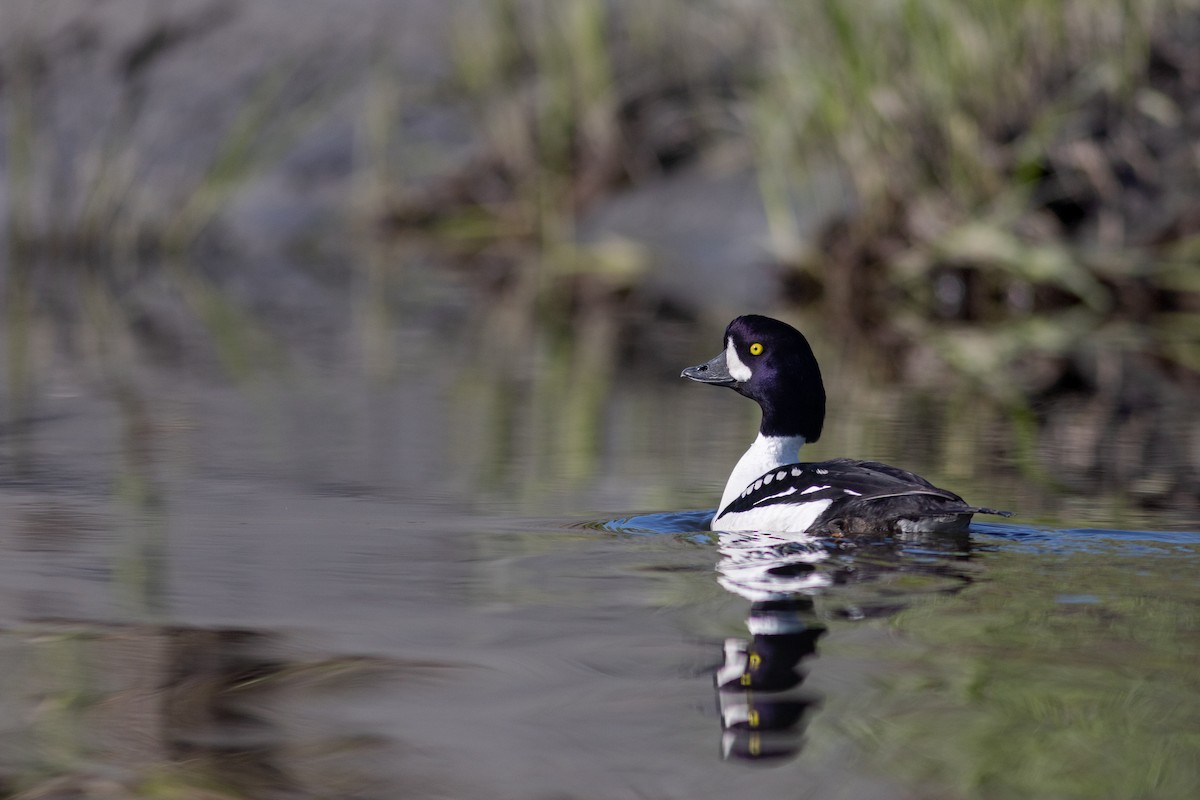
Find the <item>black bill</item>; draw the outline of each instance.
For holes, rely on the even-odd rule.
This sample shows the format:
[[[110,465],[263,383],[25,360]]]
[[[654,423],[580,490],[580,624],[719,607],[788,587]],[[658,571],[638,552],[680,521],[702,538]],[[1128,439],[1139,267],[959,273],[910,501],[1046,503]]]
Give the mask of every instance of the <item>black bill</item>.
[[[739,382],[731,376],[728,370],[726,355],[723,351],[706,363],[686,368],[682,371],[681,376],[698,382],[733,387]]]

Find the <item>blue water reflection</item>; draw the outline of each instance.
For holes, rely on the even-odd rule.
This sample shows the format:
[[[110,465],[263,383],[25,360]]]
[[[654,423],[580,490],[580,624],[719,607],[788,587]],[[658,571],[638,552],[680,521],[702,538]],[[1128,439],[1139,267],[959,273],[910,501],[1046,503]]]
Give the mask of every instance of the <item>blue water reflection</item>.
[[[1163,554],[1164,550],[1158,547],[1138,548],[1143,544],[1179,546],[1174,552],[1187,555],[1195,554],[1195,547],[1200,544],[1200,531],[1167,531],[1090,528],[1050,528],[1008,523],[973,522],[970,530],[978,542],[991,546],[1016,547],[1030,547],[1039,551],[1088,552],[1117,548],[1132,555]],[[595,527],[617,533],[636,535],[695,533],[710,533],[708,525],[715,511],[706,509],[691,511],[648,513],[616,518],[595,523]],[[919,546],[911,544],[904,551],[915,556],[919,551]]]
[[[616,518],[589,524],[604,530],[622,534],[641,535],[695,533],[710,533],[709,524],[715,512],[711,509],[690,511],[648,513]]]

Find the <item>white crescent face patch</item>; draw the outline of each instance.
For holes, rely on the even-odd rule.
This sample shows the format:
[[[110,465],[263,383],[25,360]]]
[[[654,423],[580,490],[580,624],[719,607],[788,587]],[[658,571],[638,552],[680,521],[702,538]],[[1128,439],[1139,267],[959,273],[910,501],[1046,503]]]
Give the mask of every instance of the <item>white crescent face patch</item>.
[[[739,357],[734,346],[731,336],[727,341],[726,354],[727,368],[730,375],[736,380],[740,382],[746,382],[750,380],[752,376],[752,371]]]

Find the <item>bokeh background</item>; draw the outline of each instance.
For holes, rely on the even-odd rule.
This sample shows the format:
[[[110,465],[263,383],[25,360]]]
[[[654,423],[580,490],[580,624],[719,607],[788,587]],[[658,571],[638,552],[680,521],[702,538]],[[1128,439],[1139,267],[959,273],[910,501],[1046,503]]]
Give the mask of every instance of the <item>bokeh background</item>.
[[[933,431],[942,458],[956,475],[994,480],[1017,473],[1109,507],[1197,507],[1200,459],[1193,408],[1200,357],[1197,133],[1200,25],[1192,2],[877,2],[851,8],[839,3],[356,2],[349,9],[325,2],[14,3],[3,7],[3,164],[8,418],[33,402],[44,351],[83,350],[105,337],[173,359],[182,347],[220,361],[233,381],[261,370],[290,338],[322,339],[322,324],[355,329],[352,357],[378,380],[402,379],[393,318],[421,308],[443,344],[482,353],[472,379],[498,393],[496,371],[521,360],[548,358],[583,374],[546,390],[584,461],[624,372],[648,363],[665,375],[705,351],[676,341],[712,343],[730,316],[752,310],[786,315],[811,334],[833,382],[853,371],[836,397],[851,405],[832,419],[893,417]],[[351,285],[358,298],[349,310],[326,299]],[[425,362],[451,360],[445,349],[421,352]],[[529,442],[546,422],[525,418]]]
[[[811,456],[876,458],[908,466],[982,504],[1016,509],[1027,524],[1195,531],[1200,508],[1200,11],[1196,0],[820,0],[454,0],[5,0],[0,8],[0,518],[10,588],[3,604],[14,690],[2,695],[27,721],[8,723],[0,786],[35,797],[79,796],[82,764],[114,708],[137,716],[153,704],[120,688],[210,657],[238,663],[251,635],[229,621],[251,608],[266,629],[312,617],[295,604],[310,580],[290,542],[316,561],[343,553],[318,539],[341,524],[440,531],[468,519],[576,518],[712,507],[730,467],[758,426],[753,404],[677,381],[679,369],[715,354],[726,321],[748,311],[782,316],[807,332],[822,363],[831,401],[828,431]],[[127,750],[140,775],[209,746],[179,719]],[[381,536],[379,547],[445,566],[425,539]],[[120,662],[116,684],[82,689],[77,674]],[[157,661],[122,661],[121,636],[144,637]],[[231,769],[222,785],[279,786],[278,776]],[[162,791],[197,791],[197,781],[166,769]],[[152,784],[86,772],[113,792]],[[206,543],[184,564],[166,555],[189,538]],[[521,579],[508,577],[482,593],[505,597]],[[328,585],[358,586],[363,575],[350,569]],[[174,692],[185,720],[198,693]],[[89,703],[93,697],[135,697],[126,706]],[[474,539],[476,558],[500,557]]]

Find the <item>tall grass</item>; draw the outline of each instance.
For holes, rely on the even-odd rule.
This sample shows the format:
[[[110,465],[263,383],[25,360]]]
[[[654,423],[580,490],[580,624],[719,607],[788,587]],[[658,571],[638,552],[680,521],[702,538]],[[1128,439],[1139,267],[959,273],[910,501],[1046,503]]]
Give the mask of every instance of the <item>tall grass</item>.
[[[610,28],[612,21],[609,5],[599,0],[566,0],[560,3],[526,3],[500,2],[483,6],[482,13],[463,13],[454,37],[453,50],[460,80],[473,101],[478,127],[512,181],[511,204],[506,210],[542,245],[560,245],[572,240],[574,211],[585,195],[598,190],[590,184],[618,150],[617,101]]]
[[[1072,130],[1090,103],[1127,100],[1144,80],[1152,37],[1178,15],[1196,8],[1195,0],[1097,0],[1093,2],[902,0],[730,3],[675,5],[671,14],[647,12],[639,3],[561,2],[498,2],[462,15],[455,40],[459,81],[477,110],[479,128],[513,184],[506,212],[524,218],[543,243],[570,237],[570,215],[597,192],[646,177],[628,166],[650,142],[637,141],[629,116],[639,98],[687,93],[681,108],[695,141],[723,138],[750,142],[757,162],[764,203],[778,249],[796,249],[798,237],[788,203],[789,189],[835,161],[853,181],[866,219],[895,216],[895,204],[931,203],[937,231],[982,214],[1008,226],[1043,172],[1048,148]],[[1155,97],[1169,112],[1171,100]]]
[[[152,162],[144,155],[147,94],[144,75],[126,75],[119,101],[78,141],[54,119],[54,76],[44,67],[53,57],[31,41],[11,52],[0,54],[0,69],[7,78],[0,96],[0,110],[7,122],[3,144],[8,186],[8,238],[13,255],[44,253],[121,262],[148,255],[183,255],[194,246],[203,232],[227,209],[235,194],[252,180],[278,164],[296,142],[322,116],[345,85],[343,77],[329,74],[315,78],[302,64],[278,63],[256,78],[250,91],[231,103],[232,119],[216,138],[216,145],[198,170],[183,180],[167,180],[155,171],[172,165]]]
[[[790,137],[791,145],[759,149],[761,172],[802,181],[832,155],[852,181],[862,205],[848,228],[851,258],[816,255],[808,270],[828,285],[849,282],[851,289],[830,311],[843,319],[863,307],[880,316],[896,306],[928,319],[937,316],[932,286],[949,274],[975,288],[969,335],[954,327],[944,335],[925,326],[920,338],[936,342],[948,361],[1010,398],[1021,394],[1006,377],[1017,359],[1032,352],[1061,357],[1086,337],[1107,337],[1119,349],[1145,350],[1147,343],[1112,335],[1112,316],[1128,316],[1123,297],[1144,282],[1164,289],[1175,269],[1171,254],[1126,234],[1113,234],[1111,220],[1120,214],[1120,155],[1106,153],[1107,139],[1088,132],[1098,124],[1120,126],[1119,116],[1136,119],[1150,100],[1174,110],[1175,101],[1150,86],[1150,54],[1155,37],[1168,36],[1172,22],[1198,10],[1190,1],[1108,0],[1063,3],[1041,0],[941,2],[881,2],[851,5],[831,1],[812,4],[779,3],[757,107],[774,110],[753,115],[760,141]],[[1046,210],[1047,172],[1077,168],[1087,151],[1084,183],[1093,185],[1112,209],[1101,213],[1095,232],[1069,233]],[[1198,363],[1200,341],[1150,349],[1182,365]],[[1179,125],[1177,112],[1158,115],[1165,125]],[[1047,307],[1020,297],[1059,297]],[[778,203],[777,194],[765,193],[767,207]],[[1187,140],[1186,130],[1177,126],[1176,139]]]
[[[827,0],[819,3],[776,3],[760,92],[773,112],[751,117],[757,125],[785,129],[793,144],[763,169],[796,169],[833,153],[845,167],[868,206],[886,197],[910,202],[916,193],[936,190],[962,217],[984,211],[1028,188],[1029,162],[1036,162],[1081,106],[1100,92],[1121,95],[1144,73],[1153,27],[1189,3],[1148,0],[1099,0],[1092,2],[949,0],[878,0],[852,5]]]

